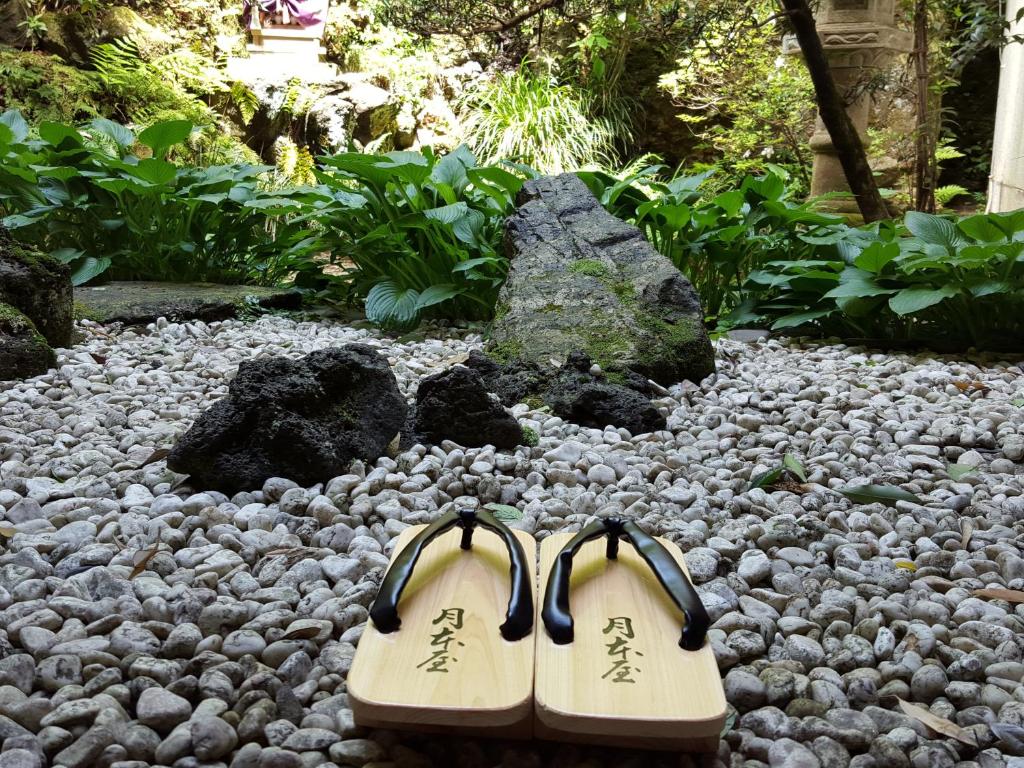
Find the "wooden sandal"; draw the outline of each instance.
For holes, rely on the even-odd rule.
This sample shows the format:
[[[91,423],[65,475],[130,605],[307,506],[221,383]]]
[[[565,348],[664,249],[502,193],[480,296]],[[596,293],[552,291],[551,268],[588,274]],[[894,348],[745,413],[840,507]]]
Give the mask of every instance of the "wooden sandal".
[[[470,732],[476,735],[528,737],[532,734],[536,541],[527,533],[511,530],[483,509],[447,513],[429,526],[414,526],[402,532],[371,612],[346,683],[356,723],[369,727]],[[472,537],[477,526],[496,533],[498,537]],[[509,603],[504,624],[496,606]]]
[[[541,584],[546,584],[542,614],[545,630],[537,633],[537,662],[535,680],[535,733],[540,738],[657,749],[716,750],[726,715],[726,701],[715,657],[705,638],[710,619],[688,577],[682,553],[669,541],[650,537],[632,522],[611,518],[591,524],[576,535],[555,533],[541,544]],[[625,537],[634,547],[619,552],[619,539]],[[606,546],[596,540],[607,536]]]

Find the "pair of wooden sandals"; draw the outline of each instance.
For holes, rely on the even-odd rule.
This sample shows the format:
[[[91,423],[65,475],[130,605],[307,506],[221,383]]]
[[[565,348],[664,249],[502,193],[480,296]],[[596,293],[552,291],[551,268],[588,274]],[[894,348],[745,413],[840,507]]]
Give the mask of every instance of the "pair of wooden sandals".
[[[414,526],[402,532],[363,634],[347,681],[350,701],[357,723],[365,726],[460,732],[505,737],[538,738],[657,749],[715,750],[725,718],[726,703],[714,655],[705,637],[710,620],[688,577],[682,554],[671,542],[650,537],[633,523],[614,518],[597,521],[576,534],[552,534],[539,546],[542,627],[535,628],[537,542],[527,533],[509,529],[484,509],[449,512],[429,526]],[[479,527],[498,536],[472,536]],[[500,605],[508,604],[503,624]],[[621,538],[634,546],[619,548]]]

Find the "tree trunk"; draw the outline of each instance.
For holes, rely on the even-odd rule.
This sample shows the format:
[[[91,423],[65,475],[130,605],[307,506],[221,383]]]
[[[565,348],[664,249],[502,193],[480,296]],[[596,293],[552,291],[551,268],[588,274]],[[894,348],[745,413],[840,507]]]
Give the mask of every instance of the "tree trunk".
[[[807,0],[781,0],[794,30],[813,84],[820,117],[828,132],[845,175],[863,218],[868,222],[888,218],[889,213],[879,191],[868,161],[863,143],[846,110],[845,98],[838,89],[817,31],[816,24]]]
[[[928,46],[928,15],[927,0],[915,0],[914,17],[914,30],[915,42],[914,57],[916,76],[917,105],[916,128],[914,208],[920,211],[935,212],[935,191],[937,171],[935,161],[934,133],[929,102],[929,88],[930,84]]]

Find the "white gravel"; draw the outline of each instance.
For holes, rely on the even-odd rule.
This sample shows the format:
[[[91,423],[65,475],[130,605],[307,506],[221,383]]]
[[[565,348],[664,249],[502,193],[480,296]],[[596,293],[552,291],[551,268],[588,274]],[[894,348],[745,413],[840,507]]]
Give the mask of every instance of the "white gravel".
[[[639,756],[628,751],[479,741],[458,742],[458,766],[614,765],[973,768],[1024,765],[1024,670],[1024,607],[973,593],[982,588],[1024,589],[1024,409],[1021,365],[993,360],[983,365],[919,355],[878,354],[843,346],[719,342],[719,373],[701,384],[674,386],[657,403],[668,418],[668,430],[636,437],[621,429],[586,430],[521,404],[513,412],[541,435],[539,446],[506,453],[447,445],[407,452],[306,489],[280,478],[232,497],[187,491],[160,461],[142,466],[220,395],[240,361],[274,353],[292,356],[356,340],[385,350],[404,391],[412,397],[418,380],[461,359],[481,338],[458,332],[407,344],[338,324],[265,317],[254,322],[167,324],[131,331],[85,324],[83,344],[61,352],[58,370],[0,391],[0,560],[0,768],[173,765],[267,767],[455,764],[448,739],[358,729],[346,704],[345,677],[393,539],[405,526],[430,520],[449,505],[498,501],[524,510],[518,526],[542,537],[555,530],[575,530],[595,514],[624,514],[680,544],[714,622],[710,635],[736,715],[716,757]],[[804,463],[809,483],[780,490],[748,489],[750,477],[776,466],[787,451]],[[837,490],[866,483],[901,485],[926,503],[853,504]],[[937,734],[897,709],[897,696],[961,726],[977,748]]]

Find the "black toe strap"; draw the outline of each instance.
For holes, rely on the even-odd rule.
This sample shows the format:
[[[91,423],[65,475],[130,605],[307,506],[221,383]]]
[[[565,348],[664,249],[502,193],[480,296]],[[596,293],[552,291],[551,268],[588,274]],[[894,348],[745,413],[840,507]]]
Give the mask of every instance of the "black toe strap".
[[[616,560],[620,537],[627,538],[654,573],[674,603],[683,611],[685,619],[679,644],[685,650],[696,650],[702,647],[710,622],[709,616],[692,584],[671,554],[655,539],[647,534],[634,523],[611,517],[591,524],[582,530],[564,546],[555,559],[545,592],[542,616],[545,627],[556,644],[572,643],[574,635],[574,625],[569,606],[570,580],[574,556],[585,543],[607,535],[607,558]]]
[[[386,634],[399,630],[401,623],[397,608],[402,593],[424,548],[437,537],[455,527],[462,528],[461,549],[470,550],[474,528],[478,525],[499,535],[507,548],[510,558],[511,593],[505,621],[500,628],[502,637],[510,641],[518,640],[530,634],[533,625],[534,607],[530,586],[533,571],[528,563],[522,546],[511,530],[483,509],[451,511],[445,514],[418,534],[398,555],[391,564],[382,582],[377,596],[370,610],[370,616],[379,631]]]

